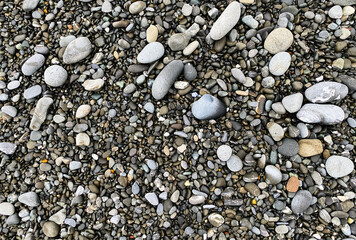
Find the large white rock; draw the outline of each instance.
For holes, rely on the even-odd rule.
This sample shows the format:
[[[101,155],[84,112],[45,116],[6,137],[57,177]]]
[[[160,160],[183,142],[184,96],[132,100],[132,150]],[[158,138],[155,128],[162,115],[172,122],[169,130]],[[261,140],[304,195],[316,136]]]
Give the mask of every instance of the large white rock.
[[[293,35],[291,31],[286,28],[281,27],[281,28],[274,29],[267,37],[264,43],[264,48],[272,54],[275,54],[279,52],[285,51],[292,45],[293,41]]]
[[[220,16],[214,23],[212,28],[211,29],[209,34],[212,39],[215,40],[219,40],[225,36],[237,23],[240,17],[241,13],[241,7],[239,2],[235,1],[232,1],[226,8]]]
[[[327,125],[330,125],[337,124],[343,121],[345,117],[345,114],[343,110],[339,107],[335,105],[327,104],[305,104],[298,112],[296,116],[300,120],[306,123],[319,123]]]
[[[330,156],[327,160],[325,165],[327,172],[331,177],[336,178],[340,178],[349,175],[354,169],[354,163],[348,158],[340,156]]]

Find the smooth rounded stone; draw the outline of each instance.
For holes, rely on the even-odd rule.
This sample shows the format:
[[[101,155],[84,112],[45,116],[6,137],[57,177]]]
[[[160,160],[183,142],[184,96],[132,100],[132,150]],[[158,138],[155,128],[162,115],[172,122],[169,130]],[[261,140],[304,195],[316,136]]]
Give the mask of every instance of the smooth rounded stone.
[[[284,131],[282,127],[278,124],[274,122],[269,122],[267,125],[268,130],[271,135],[273,139],[273,140],[278,141],[282,140],[284,136]]]
[[[47,118],[47,114],[48,108],[52,105],[53,101],[53,99],[49,97],[41,97],[43,98],[39,99],[36,105],[33,116],[31,120],[30,127],[31,130],[39,130],[42,124],[46,119]]]
[[[276,233],[281,234],[285,234],[289,232],[288,226],[286,225],[277,225],[275,229]]]
[[[207,120],[220,118],[226,114],[226,105],[217,98],[209,94],[205,94],[197,101],[192,104],[192,113],[194,117],[200,120]]]
[[[315,103],[324,103],[341,100],[342,99],[348,94],[348,87],[345,85],[340,83],[334,82],[320,82],[308,88],[305,92],[305,96],[310,102]]]
[[[197,71],[195,67],[192,64],[188,63],[184,65],[184,78],[188,81],[194,81],[192,80],[196,79],[197,75]]]
[[[224,217],[217,213],[213,213],[208,216],[209,223],[215,227],[217,227],[221,226],[224,222]]]
[[[261,191],[258,186],[254,183],[246,183],[244,187],[246,190],[247,191],[251,194],[256,197],[260,195],[261,193]]]
[[[137,57],[137,61],[140,63],[147,64],[154,62],[160,59],[164,54],[164,46],[159,42],[151,42],[143,48]]]
[[[152,113],[154,113],[154,106],[151,102],[147,102],[144,106],[144,108],[147,112]]]
[[[63,56],[63,60],[65,64],[73,64],[78,62],[86,58],[91,52],[92,48],[90,40],[86,37],[79,37],[69,43],[64,52]]]
[[[182,12],[184,16],[190,16],[192,14],[193,8],[190,4],[185,3],[182,8]]]
[[[275,84],[275,79],[273,77],[269,76],[267,77],[262,79],[261,85],[265,88],[273,88]]]
[[[192,54],[199,46],[199,42],[197,40],[192,42],[188,45],[188,46],[184,48],[183,53],[183,55],[188,56]]]
[[[41,54],[35,54],[25,61],[25,62],[22,66],[21,70],[23,74],[27,76],[31,76],[33,74],[40,68],[44,65],[45,61],[45,57]]]
[[[124,94],[129,94],[133,93],[136,89],[136,87],[134,83],[131,83],[127,85],[123,90]]]
[[[175,81],[179,76],[183,70],[184,66],[183,62],[180,60],[173,60],[163,68],[159,74],[156,78],[152,86],[152,96],[157,100],[164,98]]]
[[[209,34],[212,39],[215,40],[219,40],[225,36],[237,23],[240,18],[241,12],[241,7],[239,2],[235,1],[232,1],[226,8],[219,17],[214,23],[211,29]]]
[[[42,229],[44,234],[48,237],[55,237],[59,234],[60,228],[55,222],[49,221],[44,223]]]
[[[246,83],[247,80],[244,74],[241,70],[237,68],[233,68],[231,71],[232,76],[241,83],[243,84]]]
[[[48,85],[52,87],[59,87],[63,85],[66,81],[68,76],[67,72],[62,66],[56,65],[52,65],[45,70],[44,75],[44,80],[46,83]]]
[[[158,28],[156,27],[157,26],[151,25],[147,28],[146,32],[146,36],[147,42],[151,43],[156,41],[158,37],[159,31],[158,33]]]
[[[15,80],[10,82],[9,82],[7,86],[8,89],[11,90],[17,89],[20,85],[20,81]]]
[[[137,14],[144,10],[146,7],[146,3],[143,1],[137,1],[133,3],[129,6],[129,12],[132,14]]]
[[[265,172],[267,183],[275,185],[281,182],[282,178],[282,174],[280,170],[276,167],[272,165],[269,165],[265,167]]]
[[[54,122],[57,123],[61,123],[65,121],[66,119],[64,116],[57,114],[53,117]]]
[[[112,11],[112,4],[108,1],[104,1],[101,7],[101,11],[105,13],[108,13]]]
[[[36,207],[40,205],[40,200],[37,194],[38,193],[32,192],[27,192],[22,194],[18,197],[18,201],[30,207]]]
[[[351,76],[344,75],[340,75],[337,77],[341,80],[343,84],[347,85],[347,87],[348,87],[351,92],[352,90],[352,92],[356,90],[356,78],[351,77]]]
[[[291,56],[289,53],[285,52],[279,52],[272,57],[269,63],[269,69],[270,73],[276,76],[280,76],[284,74],[288,69],[290,65],[291,61]]]
[[[320,140],[316,139],[303,139],[298,141],[299,147],[299,155],[303,157],[309,157],[321,154],[323,152],[323,148],[322,143]]]
[[[293,94],[286,96],[282,99],[282,103],[285,109],[290,113],[294,113],[300,110],[301,107],[303,102],[303,95],[300,93],[296,93],[294,94]]]
[[[4,113],[11,117],[15,117],[17,114],[17,109],[15,107],[7,105],[6,105],[2,107],[1,110]]]
[[[10,155],[14,153],[16,151],[17,145],[13,143],[7,142],[0,142],[0,151],[8,155]]]
[[[292,44],[293,42],[293,35],[291,31],[286,28],[282,27],[274,29],[272,32],[270,32],[266,39],[264,43],[264,47],[266,50],[272,54],[276,54],[277,53],[286,51]]]
[[[292,211],[296,214],[302,213],[311,205],[312,201],[312,195],[309,191],[305,190],[299,190],[295,195],[293,199],[292,198],[291,207]]]
[[[22,5],[22,9],[25,11],[30,11],[34,10],[37,6],[39,2],[39,0],[24,0]]]
[[[218,158],[222,161],[228,161],[232,154],[232,148],[230,146],[226,145],[221,145],[217,150],[217,154]]]
[[[243,163],[241,159],[237,156],[235,155],[233,155],[228,159],[227,164],[226,164],[230,171],[235,172],[236,172],[240,171],[243,167]]]
[[[5,223],[10,226],[16,225],[20,223],[21,219],[19,218],[18,214],[14,213],[16,214],[11,215],[7,218]]]
[[[59,43],[61,48],[62,47],[67,47],[69,44],[71,42],[77,38],[73,35],[67,35],[69,36],[61,37]]]
[[[87,104],[79,106],[76,112],[76,118],[83,118],[87,116],[90,112],[91,110],[91,106]]]
[[[0,202],[0,215],[2,215],[9,216],[14,214],[15,212],[15,208],[13,204],[11,203],[6,202],[2,202],[1,204]]]
[[[25,99],[32,99],[38,96],[42,93],[42,89],[40,85],[36,85],[34,86],[33,86],[29,88],[25,89],[24,94]]]
[[[40,139],[41,139],[42,135],[40,131],[31,131],[30,138],[32,141],[36,141]]]
[[[96,91],[100,90],[103,86],[104,84],[104,80],[102,79],[98,79],[92,80],[94,79],[91,79],[84,81],[85,82],[81,85],[86,89],[84,90],[91,91]]]
[[[341,6],[337,5],[329,9],[328,14],[330,18],[334,19],[338,19],[342,17],[343,16],[343,12]]]
[[[354,163],[348,158],[340,156],[337,156],[333,155],[328,158],[325,165],[326,170],[328,174],[329,175],[334,178],[340,178],[349,175],[354,169]]]
[[[259,24],[258,21],[257,21],[252,17],[254,16],[248,15],[247,15],[242,18],[242,22],[244,23],[249,27],[253,29],[256,29],[257,28]]]
[[[305,104],[298,112],[296,116],[300,120],[306,123],[319,123],[327,125],[332,125],[340,123],[344,120],[345,116],[344,111],[339,107],[335,105],[325,104]]]
[[[156,194],[154,193],[149,193],[145,194],[145,197],[148,202],[154,206],[157,206],[159,203],[159,201]]]
[[[191,36],[185,33],[175,33],[177,34],[173,34],[168,40],[168,45],[171,49],[173,51],[177,51],[184,50],[187,46],[191,37]]]
[[[140,192],[140,187],[138,183],[138,182],[135,181],[133,185],[132,186],[132,193],[136,195]]]
[[[273,103],[271,106],[272,109],[277,113],[282,115],[286,113],[286,110],[281,102],[275,102],[277,103]]]
[[[286,138],[282,140],[282,145],[278,147],[278,152],[283,155],[286,156],[291,157],[297,155],[299,151],[299,145],[297,141],[293,139]]]
[[[81,168],[82,167],[82,163],[78,161],[71,161],[69,164],[69,169],[73,171]]]
[[[85,133],[79,133],[76,137],[76,146],[89,146],[90,144],[90,137]]]
[[[198,195],[193,195],[188,199],[190,200],[188,200],[190,204],[194,205],[198,205],[204,203],[206,199],[204,196]]]
[[[350,127],[355,128],[356,128],[356,120],[353,118],[348,118],[347,121]]]

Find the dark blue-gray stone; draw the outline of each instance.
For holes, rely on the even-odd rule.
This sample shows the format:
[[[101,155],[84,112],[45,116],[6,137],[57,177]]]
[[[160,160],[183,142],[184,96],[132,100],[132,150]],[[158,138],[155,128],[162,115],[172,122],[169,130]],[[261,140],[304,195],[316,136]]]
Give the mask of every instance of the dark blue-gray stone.
[[[297,155],[299,151],[299,145],[297,141],[293,139],[284,138],[282,142],[282,145],[278,147],[278,152],[283,155],[286,156],[291,157]]]
[[[205,94],[197,101],[192,104],[192,113],[196,119],[205,120],[215,119],[224,116],[226,113],[226,105],[217,98],[209,94]]]

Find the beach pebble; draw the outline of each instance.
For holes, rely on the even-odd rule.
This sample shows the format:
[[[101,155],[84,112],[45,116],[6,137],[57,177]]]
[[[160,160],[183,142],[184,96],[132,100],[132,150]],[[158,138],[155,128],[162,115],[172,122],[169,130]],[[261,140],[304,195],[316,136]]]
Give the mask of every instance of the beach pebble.
[[[1,110],[4,113],[10,116],[11,117],[15,117],[17,114],[17,109],[15,107],[8,105],[6,105],[2,107]]]
[[[328,175],[334,178],[340,178],[349,175],[354,169],[354,163],[348,158],[340,156],[333,155],[328,158],[325,164],[326,172],[327,170]]]
[[[218,158],[222,161],[228,161],[232,154],[232,148],[230,146],[226,145],[221,145],[217,150],[217,154]]]
[[[87,104],[86,104],[79,106],[76,112],[76,113],[75,117],[78,118],[83,118],[87,116],[90,112],[91,110],[91,106]]]
[[[226,111],[226,107],[225,104],[215,97],[209,94],[205,94],[197,101],[192,104],[192,113],[195,118],[202,120],[207,120],[219,118],[225,115]]]
[[[47,115],[47,112],[49,108],[52,104],[53,103],[53,99],[49,97],[41,97],[43,98],[39,99],[36,105],[32,119],[30,125],[30,129],[33,130],[39,130],[42,124],[46,119]]]
[[[277,123],[273,122],[269,122],[267,125],[268,130],[271,135],[273,139],[273,140],[278,141],[282,140],[284,136],[284,131],[282,127]]]
[[[40,200],[37,194],[38,193],[32,192],[27,192],[22,194],[18,197],[18,201],[30,207],[36,207],[40,205]]]
[[[306,123],[319,123],[327,125],[332,125],[340,123],[344,120],[345,116],[344,111],[339,107],[335,105],[325,104],[305,104],[298,112],[296,116],[300,120]]]
[[[45,57],[41,54],[35,54],[25,61],[25,62],[22,66],[21,70],[23,74],[27,76],[31,76],[33,74],[44,65],[45,61]]]
[[[78,135],[77,133],[76,140],[76,146],[89,146],[90,144],[90,137],[85,133],[79,133]]]
[[[104,84],[104,80],[102,79],[94,79],[96,80],[88,79],[90,80],[85,80],[83,84],[81,85],[83,86],[85,90],[90,91],[96,91],[100,90],[103,86]]]
[[[139,63],[148,64],[158,60],[163,56],[164,52],[164,47],[161,43],[157,42],[151,42],[143,48],[137,57],[137,60]]]
[[[137,14],[144,10],[146,7],[146,3],[143,1],[135,1],[137,2],[133,2],[129,7],[129,12],[132,14]]]
[[[241,170],[243,167],[243,163],[241,159],[237,156],[236,155],[232,155],[228,160],[226,166],[227,164],[228,169],[233,172],[237,172]]]
[[[17,145],[13,143],[7,142],[0,142],[0,151],[8,155],[10,155],[14,153],[16,151]]]
[[[280,76],[284,74],[288,69],[290,65],[291,61],[291,56],[289,53],[285,52],[279,52],[272,57],[269,63],[269,72],[274,75],[276,76]]]
[[[159,201],[156,194],[154,193],[149,193],[145,194],[145,197],[148,202],[154,206],[157,206],[159,203]]]
[[[56,223],[51,221],[48,221],[44,223],[42,229],[44,234],[48,237],[52,237],[52,238],[57,236],[59,234],[60,228]]]
[[[38,96],[42,93],[42,89],[40,85],[35,85],[31,87],[30,87],[26,89],[25,88],[24,95],[25,99],[32,99]]]
[[[321,154],[323,151],[323,146],[321,141],[317,139],[301,139],[303,140],[299,140],[298,145],[299,143],[299,155],[303,157],[309,157]]]
[[[331,7],[328,12],[329,17],[333,19],[338,19],[342,17],[343,16],[343,12],[341,6],[337,5],[332,7]]]
[[[275,185],[276,184],[280,183],[282,179],[282,174],[280,170],[276,167],[272,165],[269,165],[265,167],[265,172],[267,183]]]
[[[171,50],[173,51],[177,51],[184,50],[187,46],[191,37],[189,34],[183,33],[178,33],[174,34],[169,38],[167,43]]]
[[[272,54],[276,54],[277,53],[286,51],[292,44],[293,42],[293,35],[291,31],[286,28],[282,27],[274,29],[272,32],[271,31],[268,35],[264,43],[264,48],[269,52]]]
[[[224,223],[224,217],[217,213],[213,213],[208,216],[209,223],[215,227],[219,227],[220,226]]]
[[[292,157],[293,156],[297,155],[299,151],[299,145],[297,141],[293,139],[286,138],[284,139],[283,139],[282,143],[283,144],[278,147],[278,152],[284,156]]]
[[[312,201],[312,195],[309,191],[305,190],[299,190],[293,198],[291,203],[291,207],[292,211],[296,214],[302,213],[311,205]]]
[[[158,33],[158,28],[155,26],[153,25],[151,25],[147,28],[146,33],[146,38],[148,43],[151,43],[156,41],[158,37],[159,31]]]
[[[190,63],[188,63],[184,65],[184,78],[188,81],[194,81],[192,80],[196,79],[197,75],[197,71],[194,66]]]
[[[86,37],[79,37],[69,43],[64,52],[63,56],[63,60],[65,64],[73,64],[78,62],[84,59],[90,54],[92,49],[90,40]]]
[[[68,76],[67,72],[62,66],[56,65],[52,65],[45,70],[44,75],[44,80],[46,83],[48,85],[52,87],[59,87],[63,85],[66,81]]]
[[[285,109],[290,113],[294,113],[299,111],[302,106],[303,100],[303,95],[300,93],[296,93],[294,94],[293,94],[286,96],[282,99],[282,103]]]
[[[6,202],[2,202],[1,204],[0,202],[0,215],[2,215],[9,216],[15,213],[15,208],[13,204],[11,203]]]
[[[39,2],[39,0],[24,0],[22,4],[22,9],[25,11],[30,11],[34,10],[37,6]]]
[[[345,85],[341,83],[333,82],[320,82],[308,88],[305,92],[305,96],[308,100],[309,101],[313,103],[325,103],[329,102],[338,101],[344,98],[345,98],[348,93],[348,87]]]

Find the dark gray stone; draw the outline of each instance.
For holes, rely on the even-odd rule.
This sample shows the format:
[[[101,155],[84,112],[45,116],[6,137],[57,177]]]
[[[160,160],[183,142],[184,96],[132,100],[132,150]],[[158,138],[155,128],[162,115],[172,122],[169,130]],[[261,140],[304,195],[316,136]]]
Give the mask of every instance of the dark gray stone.
[[[282,145],[278,147],[278,152],[283,155],[286,156],[291,157],[297,155],[299,151],[299,145],[297,141],[293,139],[290,139],[286,138],[282,140]]]

